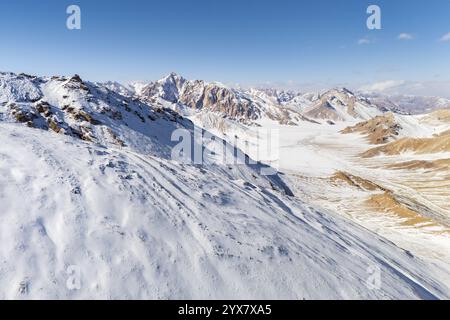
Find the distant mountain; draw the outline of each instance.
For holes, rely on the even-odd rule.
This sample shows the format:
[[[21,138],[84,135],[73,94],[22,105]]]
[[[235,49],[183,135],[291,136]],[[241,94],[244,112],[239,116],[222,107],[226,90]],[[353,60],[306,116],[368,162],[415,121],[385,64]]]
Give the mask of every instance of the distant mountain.
[[[369,119],[387,112],[393,112],[399,114],[415,114],[427,112],[432,110],[450,107],[450,100],[434,97],[392,96],[385,96],[373,93],[353,92],[345,88],[336,88],[323,92],[313,93],[315,92],[305,93],[265,88],[237,89],[215,82],[210,83],[202,80],[188,80],[175,73],[171,74],[157,81],[145,84],[140,83],[133,92],[133,94],[150,103],[154,103],[170,108],[187,116],[195,116],[205,118],[205,113],[210,117],[212,115],[245,124],[258,125],[266,120],[288,125],[298,125],[305,121],[316,121],[332,124],[336,122],[355,122]],[[118,88],[119,92],[127,91],[122,88]]]
[[[345,88],[339,88],[330,90],[318,96],[318,99],[313,101],[311,107],[305,110],[304,114],[308,117],[319,119],[335,121],[344,121],[367,120],[375,116],[380,115],[383,111],[376,105],[372,104],[367,100],[354,94],[354,93]]]
[[[148,102],[171,108],[186,115],[193,115],[203,111],[223,116],[230,120],[246,124],[258,125],[259,120],[268,119],[282,124],[297,125],[303,121],[321,121],[331,123],[338,122],[367,120],[387,112],[393,112],[397,114],[420,114],[439,109],[450,108],[450,99],[436,97],[398,95],[392,96],[369,92],[353,92],[345,88],[337,88],[322,92],[313,92],[305,93],[267,88],[235,89],[216,82],[209,83],[201,80],[188,80],[173,72],[164,78],[150,83],[136,82],[126,85],[122,85],[116,82],[107,82],[100,85],[126,96],[137,96]]]
[[[439,109],[450,108],[450,100],[445,98],[428,96],[395,95],[385,95],[374,93],[361,93],[362,96],[366,97],[369,102],[389,111],[405,114],[420,114],[430,112]]]
[[[114,82],[102,83],[103,86],[123,95],[137,97],[146,102],[156,104],[173,110],[188,117],[196,117],[199,121],[212,123],[217,127],[226,127],[229,120],[248,125],[258,126],[267,121],[271,121],[281,124],[295,126],[305,121],[333,124],[337,122],[357,122],[370,119],[388,112],[392,112],[396,114],[419,114],[429,112],[437,109],[450,108],[450,100],[437,97],[405,96],[387,96],[375,93],[361,92],[353,92],[345,88],[336,88],[323,92],[313,92],[305,93],[266,88],[237,89],[215,82],[210,83],[200,80],[188,80],[174,72],[159,80],[149,83],[138,82],[124,86]]]
[[[333,207],[334,201],[324,202],[333,196],[348,197],[344,204],[361,206],[364,214],[368,209],[358,202],[364,186],[382,190],[377,184],[350,174],[342,175],[341,180],[359,190],[355,192],[341,184],[335,190],[327,177],[306,177],[307,185],[299,186],[306,172],[262,174],[269,166],[250,159],[248,154],[214,135],[207,141],[195,136],[194,132],[206,133],[206,129],[197,127],[182,115],[189,112],[201,117],[215,116],[236,123],[248,133],[256,125],[292,124],[284,137],[290,163],[307,165],[307,174],[314,174],[315,167],[332,163],[329,169],[335,171],[342,161],[356,157],[342,156],[339,142],[348,136],[340,135],[335,127],[309,121],[302,113],[306,104],[320,109],[326,103],[336,110],[328,116],[341,116],[344,120],[365,117],[373,107],[365,105],[347,91],[337,91],[310,99],[304,95],[275,92],[241,91],[217,84],[186,80],[174,74],[136,90],[113,82],[102,84],[89,82],[76,75],[69,77],[39,77],[22,74],[0,73],[0,193],[1,203],[0,298],[9,299],[348,299],[444,299],[450,296],[448,267],[422,258],[349,219]],[[188,136],[188,147],[179,158],[172,155],[179,142],[178,129]],[[79,272],[80,287],[72,291],[69,286],[74,270]],[[449,115],[439,113],[425,120],[433,123]],[[198,164],[191,161],[196,150],[204,157]],[[320,204],[303,195],[313,195],[318,188]],[[314,141],[324,130],[328,136],[320,141]],[[371,282],[372,274],[382,280]]]
[[[165,106],[170,105],[174,109],[183,113],[189,114],[200,113],[212,113],[241,123],[257,125],[259,120],[264,119],[269,119],[283,124],[296,125],[299,121],[308,120],[297,110],[285,107],[278,102],[289,100],[289,96],[277,96],[269,95],[265,92],[253,90],[248,91],[244,91],[232,88],[219,83],[210,83],[200,80],[188,80],[174,73],[173,73],[162,79],[151,83],[142,88],[140,97],[146,101],[153,103],[158,103]]]
[[[109,83],[109,87],[83,80],[77,75],[70,77],[40,77],[11,74],[0,74],[1,93],[0,120],[4,122],[18,123],[24,126],[52,132],[87,142],[113,148],[121,148],[144,154],[150,154],[166,159],[172,158],[173,147],[179,142],[170,140],[173,132],[178,129],[186,130],[190,134],[192,150],[200,150],[201,155],[205,155],[204,160],[224,164],[224,169],[214,165],[214,169],[223,170],[230,174],[236,173],[235,179],[247,177],[253,179],[260,175],[257,171],[265,166],[247,161],[239,171],[227,170],[223,160],[236,157],[233,146],[224,144],[218,137],[213,143],[209,143],[210,152],[202,151],[205,147],[195,139],[193,123],[172,110],[158,105],[147,104],[137,98],[122,95],[112,89],[123,90],[120,85]],[[266,185],[280,190],[289,194],[289,190],[280,181],[278,176],[260,177],[266,181]],[[194,163],[195,154],[184,155]],[[240,151],[244,159],[249,160],[247,155]]]

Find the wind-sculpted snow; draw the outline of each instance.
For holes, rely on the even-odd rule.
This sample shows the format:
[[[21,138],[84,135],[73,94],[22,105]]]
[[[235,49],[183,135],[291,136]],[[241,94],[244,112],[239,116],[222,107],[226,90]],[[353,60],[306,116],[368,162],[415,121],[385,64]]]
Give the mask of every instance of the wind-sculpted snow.
[[[449,298],[449,289],[435,278],[449,276],[448,271],[426,263],[386,241],[328,212],[315,209],[281,193],[240,179],[232,179],[205,166],[193,166],[117,148],[108,148],[72,138],[14,124],[0,123],[0,196],[1,200],[0,249],[0,298],[298,298]],[[79,289],[73,290],[67,270],[78,270],[80,277]],[[379,287],[373,287],[370,280],[373,270],[380,270]]]

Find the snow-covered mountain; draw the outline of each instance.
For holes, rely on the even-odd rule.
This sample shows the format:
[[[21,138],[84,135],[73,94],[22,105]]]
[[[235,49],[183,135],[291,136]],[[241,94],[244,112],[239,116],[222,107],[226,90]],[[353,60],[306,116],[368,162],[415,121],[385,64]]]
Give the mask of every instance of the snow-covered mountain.
[[[2,122],[0,126],[1,145],[0,180],[2,199],[0,298],[143,298],[168,299],[191,298],[308,298],[449,298],[449,288],[433,279],[448,276],[449,272],[421,260],[332,213],[314,208],[254,182],[215,172],[208,166],[200,167],[185,165],[155,156],[84,142],[73,138]],[[79,269],[81,279],[80,290],[69,290],[67,273],[70,267]],[[379,289],[368,280],[378,269],[383,282]]]
[[[196,137],[195,128],[192,122],[171,110],[146,104],[138,99],[124,96],[104,86],[84,81],[77,75],[69,78],[60,77],[46,78],[40,78],[23,75],[7,74],[2,77],[4,82],[9,84],[7,96],[9,100],[2,103],[0,107],[1,119],[6,122],[19,122],[29,127],[50,131],[107,147],[120,148],[144,154],[150,154],[167,160],[173,157],[172,151],[179,141],[171,136],[178,130],[185,130],[189,135],[189,145],[191,149],[185,157],[194,164],[195,151],[200,150],[202,160],[218,170],[228,175],[237,174],[236,179],[246,176],[251,180],[258,178],[256,173],[262,165],[248,161],[247,165],[234,167],[230,169],[225,166],[227,160],[235,158],[237,153],[233,146],[228,145],[220,139],[211,139],[205,142],[202,136]],[[285,193],[289,194],[289,190],[283,187],[280,179],[276,176],[268,176],[262,178],[274,188],[281,187]],[[240,159],[234,159],[230,164],[238,164]],[[239,167],[248,168],[248,170],[240,170]],[[31,93],[26,93],[23,88]],[[222,164],[223,168],[217,165]]]
[[[407,115],[390,112],[387,112],[365,121],[350,126],[341,131],[343,133],[359,133],[366,136],[368,140],[373,144],[384,144],[402,138],[428,138],[442,133],[450,128],[448,127],[449,121],[447,120],[449,109],[442,109],[423,115]]]
[[[424,96],[400,95],[385,95],[377,93],[369,93],[365,92],[360,94],[368,99],[368,101],[380,107],[393,112],[405,114],[420,114],[433,111],[433,110],[450,108],[450,100],[442,97]]]
[[[258,120],[265,119],[269,119],[281,123],[291,125],[295,125],[302,121],[309,121],[297,109],[284,107],[279,101],[283,101],[288,98],[283,92],[284,97],[269,95],[262,91],[256,90],[245,91],[231,88],[219,83],[210,83],[200,80],[187,80],[173,72],[170,75],[158,81],[149,84],[143,88],[140,95],[145,101],[162,104],[187,115],[198,114],[212,114],[245,124],[252,125],[258,125]]]
[[[417,98],[407,105],[405,96],[401,102],[398,98],[371,95],[364,93],[355,93],[345,88],[337,88],[317,93],[303,93],[264,88],[240,89],[232,88],[219,83],[210,83],[200,80],[187,80],[174,72],[162,79],[143,86],[136,95],[149,102],[163,105],[188,116],[196,115],[199,119],[207,117],[209,122],[212,113],[217,116],[214,122],[219,122],[223,126],[221,117],[248,125],[261,125],[261,122],[273,121],[284,125],[299,125],[305,121],[333,124],[337,122],[355,122],[363,120],[368,120],[389,111],[400,114],[408,114],[407,109],[411,107],[410,113],[415,113],[418,109],[417,105],[424,101],[428,102],[421,110],[429,109],[434,104],[434,108],[447,107],[445,99],[435,100],[426,97]]]
[[[138,89],[134,87],[135,86],[131,84],[127,86],[120,83],[116,81],[108,81],[106,82],[100,83],[96,83],[96,85],[104,87],[112,91],[124,96],[131,96],[135,95],[138,90]]]
[[[320,95],[317,100],[313,101],[312,106],[305,110],[305,115],[312,118],[333,121],[344,121],[367,120],[382,113],[376,105],[373,105],[368,101],[359,97],[347,89],[343,88],[341,89],[332,89]]]
[[[411,200],[393,188],[348,174],[341,180],[358,190],[342,194],[343,185],[327,178],[328,171],[351,169],[375,175],[386,170],[353,162],[360,149],[370,148],[356,132],[345,136],[338,132],[347,125],[379,114],[381,110],[346,90],[334,90],[318,96],[262,90],[237,90],[215,83],[186,80],[175,74],[144,86],[125,86],[115,83],[92,83],[78,77],[46,77],[0,73],[0,254],[0,298],[24,299],[49,298],[157,298],[163,299],[204,298],[294,298],[387,299],[404,298],[425,299],[450,298],[450,272],[445,257],[433,256],[448,244],[445,236],[446,208],[438,194],[420,204],[434,220],[430,225],[440,233],[430,240],[418,231],[414,242],[389,241],[376,230],[343,213],[343,209],[365,192],[357,183],[369,185],[371,193],[389,192],[389,199],[401,206]],[[277,173],[255,153],[246,154],[245,145],[252,127],[270,125],[282,131],[279,152],[289,151]],[[207,120],[216,125],[219,118],[242,134],[237,145],[208,131]],[[444,127],[440,113],[407,120],[412,124]],[[345,203],[324,200],[324,194],[331,199],[335,192],[350,199]],[[70,270],[79,270],[79,288],[67,284],[74,274]],[[183,136],[189,141],[182,154],[175,152]],[[320,112],[328,102],[333,110],[328,113]],[[329,126],[328,121],[344,122]],[[408,214],[415,214],[410,204]],[[194,161],[200,153],[201,162]],[[431,257],[422,252],[433,252]]]

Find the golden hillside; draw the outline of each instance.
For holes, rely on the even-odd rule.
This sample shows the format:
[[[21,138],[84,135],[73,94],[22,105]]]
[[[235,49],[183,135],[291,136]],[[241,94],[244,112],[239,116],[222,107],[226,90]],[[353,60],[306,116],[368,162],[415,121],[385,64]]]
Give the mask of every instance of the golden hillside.
[[[388,142],[392,138],[398,136],[401,127],[395,120],[393,113],[388,113],[382,116],[378,116],[370,120],[361,122],[353,126],[347,128],[341,131],[342,134],[359,133],[366,136],[368,140],[372,144],[382,144]]]
[[[450,130],[445,132],[431,138],[404,138],[387,144],[382,146],[370,149],[362,154],[362,157],[367,158],[376,156],[381,154],[390,155],[398,155],[405,152],[412,152],[416,154],[438,153],[441,152],[450,152]]]

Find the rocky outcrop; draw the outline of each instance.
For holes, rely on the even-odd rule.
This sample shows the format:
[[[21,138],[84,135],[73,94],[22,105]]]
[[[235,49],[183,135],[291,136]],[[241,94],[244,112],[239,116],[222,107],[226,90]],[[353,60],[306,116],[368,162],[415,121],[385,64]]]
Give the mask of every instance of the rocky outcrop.
[[[344,134],[355,133],[359,133],[366,136],[367,140],[372,144],[383,144],[388,142],[392,139],[398,137],[401,129],[402,129],[401,125],[397,123],[395,117],[393,113],[389,113],[384,115],[376,117],[367,121],[361,122],[354,126],[348,127],[340,132]]]

